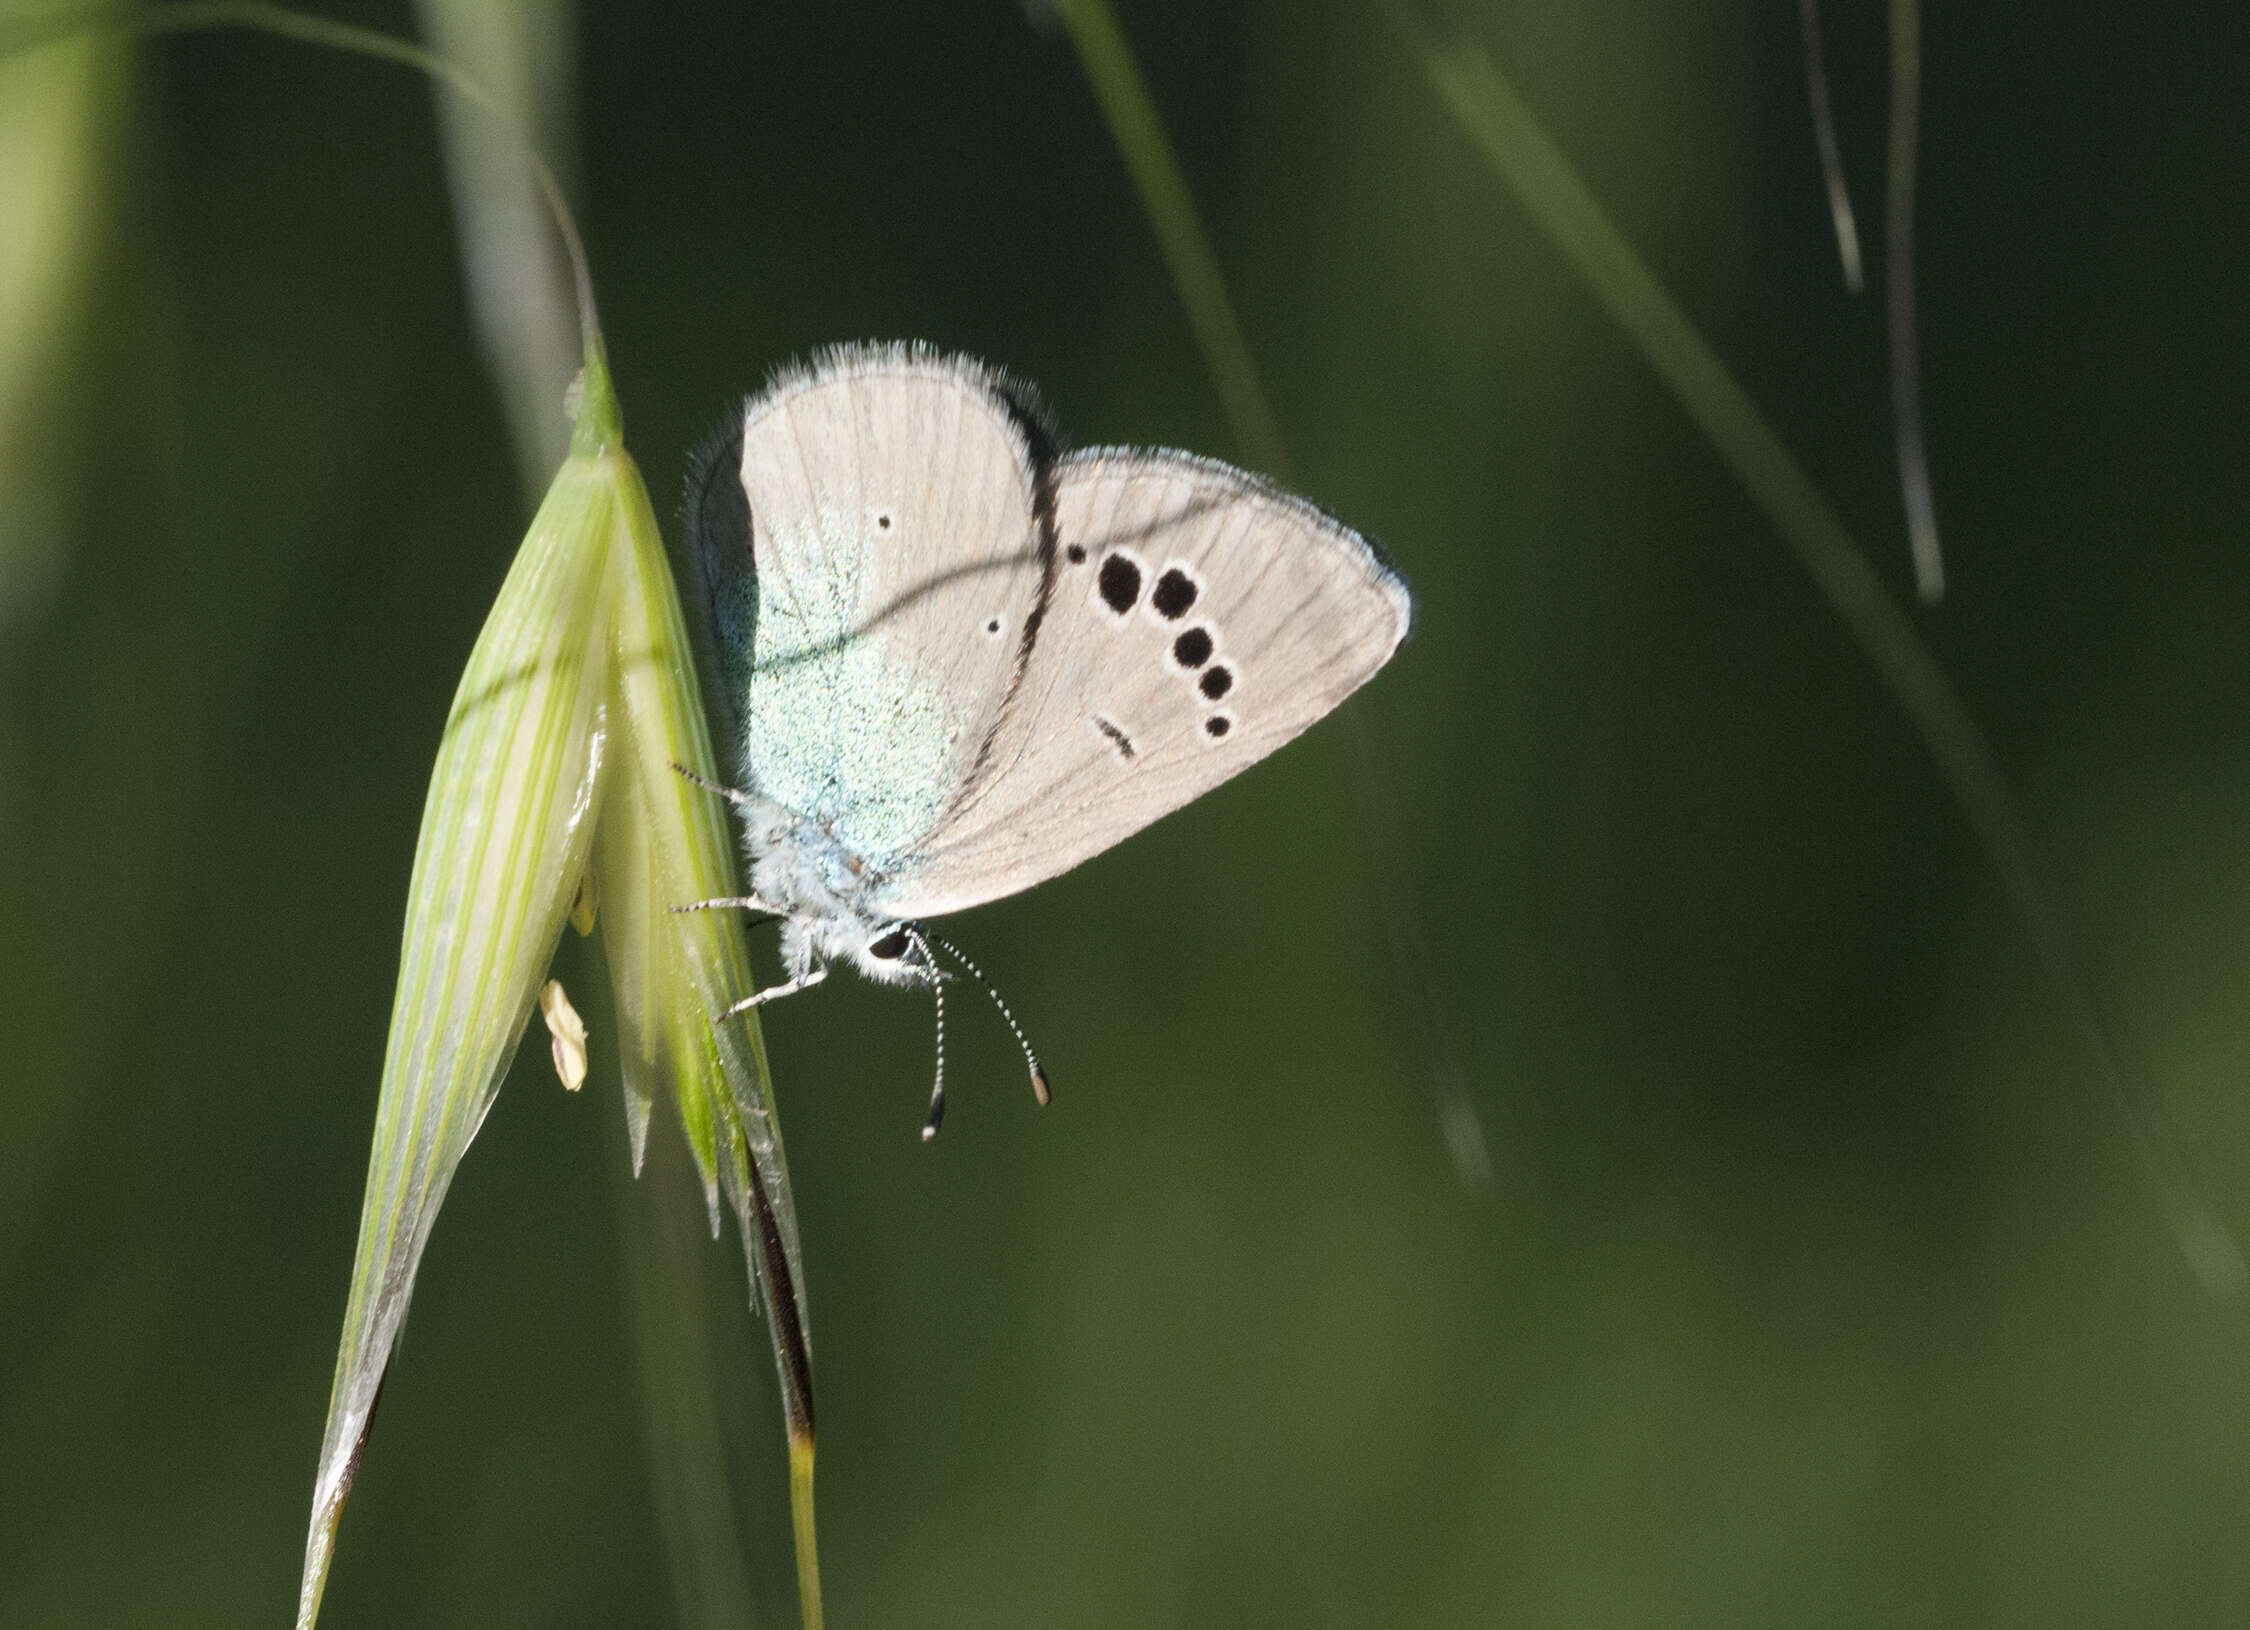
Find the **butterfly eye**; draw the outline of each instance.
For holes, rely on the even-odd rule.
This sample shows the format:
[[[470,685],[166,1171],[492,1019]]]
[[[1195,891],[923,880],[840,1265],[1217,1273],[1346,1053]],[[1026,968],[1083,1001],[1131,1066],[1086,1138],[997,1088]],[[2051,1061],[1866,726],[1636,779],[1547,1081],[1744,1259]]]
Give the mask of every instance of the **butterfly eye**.
[[[866,948],[869,956],[882,960],[895,960],[903,955],[908,947],[909,937],[903,929],[894,929],[870,942]]]

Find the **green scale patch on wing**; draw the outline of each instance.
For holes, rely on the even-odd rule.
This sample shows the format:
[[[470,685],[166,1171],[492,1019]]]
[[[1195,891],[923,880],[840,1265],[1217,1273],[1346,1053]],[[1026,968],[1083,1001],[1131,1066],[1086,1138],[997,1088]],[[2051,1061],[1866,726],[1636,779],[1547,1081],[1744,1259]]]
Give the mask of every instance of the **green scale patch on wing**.
[[[812,369],[780,380],[747,409],[739,462],[756,588],[742,711],[748,789],[824,826],[873,878],[912,868],[921,844],[972,777],[1022,669],[1047,592],[1050,561],[1036,514],[1036,424],[993,376],[965,362],[898,348],[859,348],[822,357]]]

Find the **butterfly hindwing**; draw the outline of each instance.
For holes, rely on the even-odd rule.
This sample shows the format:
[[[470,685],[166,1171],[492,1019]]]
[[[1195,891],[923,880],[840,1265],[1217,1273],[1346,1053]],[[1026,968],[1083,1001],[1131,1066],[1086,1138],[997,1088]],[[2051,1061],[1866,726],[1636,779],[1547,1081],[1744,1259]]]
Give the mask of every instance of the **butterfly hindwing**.
[[[808,371],[785,377],[747,407],[738,460],[756,581],[747,666],[739,691],[748,789],[822,825],[877,878],[908,862],[990,753],[1005,702],[1021,682],[1054,571],[1043,431],[1005,382],[975,364],[900,347],[860,347],[830,354]]]
[[[1106,448],[1065,457],[1054,471],[1056,558],[1053,588],[1020,682],[1005,699],[989,745],[911,862],[875,891],[872,903],[896,917],[937,915],[1017,892],[1077,864],[1246,768],[1323,717],[1385,664],[1407,631],[1412,604],[1404,582],[1368,542],[1311,505],[1227,465],[1183,454]]]
[[[740,478],[744,417],[739,411],[722,431],[708,441],[690,463],[683,507],[684,549],[675,552],[675,569],[689,587],[682,604],[717,743],[739,760],[742,731],[741,709],[748,690],[757,601],[748,509]],[[741,773],[741,764],[729,763],[729,773]]]

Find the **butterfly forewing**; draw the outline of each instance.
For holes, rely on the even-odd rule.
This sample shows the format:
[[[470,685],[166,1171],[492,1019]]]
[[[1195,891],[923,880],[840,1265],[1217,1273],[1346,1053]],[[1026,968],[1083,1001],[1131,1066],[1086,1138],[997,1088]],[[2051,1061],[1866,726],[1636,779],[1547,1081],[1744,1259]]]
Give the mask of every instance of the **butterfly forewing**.
[[[1024,676],[1029,636],[1049,589],[1050,553],[1038,501],[1040,431],[994,377],[968,363],[912,351],[870,348],[832,355],[808,373],[781,381],[747,408],[739,471],[748,506],[756,588],[744,724],[750,790],[821,823],[878,878],[910,860],[988,756],[1003,704]]]
[[[899,917],[938,915],[1019,891],[1071,867],[1229,778],[1322,718],[1383,666],[1406,633],[1412,605],[1404,582],[1365,540],[1313,507],[1229,466],[1183,454],[1096,449],[1064,459],[1055,470],[1055,579],[1021,679],[1004,699],[989,743],[914,858],[874,892],[873,904]]]

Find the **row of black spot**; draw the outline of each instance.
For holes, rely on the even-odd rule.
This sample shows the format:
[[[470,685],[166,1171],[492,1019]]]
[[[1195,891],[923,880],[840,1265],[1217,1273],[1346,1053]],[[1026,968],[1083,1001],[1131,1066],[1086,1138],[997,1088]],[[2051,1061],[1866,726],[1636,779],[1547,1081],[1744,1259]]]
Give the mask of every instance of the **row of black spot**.
[[[1214,637],[1208,627],[1199,625],[1185,629],[1173,641],[1172,654],[1180,666],[1191,671],[1201,670],[1196,686],[1206,699],[1215,703],[1229,694],[1235,677],[1224,663],[1208,666],[1215,649]],[[1098,576],[1098,589],[1105,604],[1120,617],[1129,614],[1139,600],[1142,584],[1141,566],[1127,556],[1113,552],[1104,558]],[[1149,597],[1152,608],[1167,622],[1178,622],[1191,610],[1199,595],[1199,586],[1182,568],[1173,565],[1159,576]],[[1215,738],[1227,734],[1232,722],[1224,714],[1215,714],[1205,720],[1206,733]],[[1082,561],[1083,551],[1073,546],[1072,559]]]

